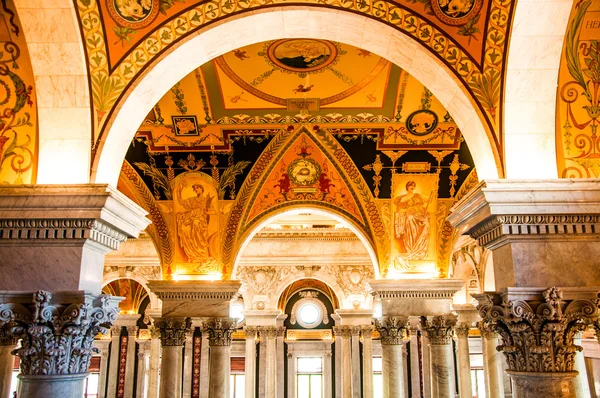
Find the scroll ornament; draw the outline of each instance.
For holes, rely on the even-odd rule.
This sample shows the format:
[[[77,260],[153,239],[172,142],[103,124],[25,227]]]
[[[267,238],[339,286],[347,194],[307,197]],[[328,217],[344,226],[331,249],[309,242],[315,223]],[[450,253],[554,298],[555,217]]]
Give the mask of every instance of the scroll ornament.
[[[85,373],[88,369],[92,355],[100,351],[92,345],[95,337],[98,333],[106,334],[117,317],[119,311],[116,300],[107,295],[99,295],[91,300],[69,305],[51,304],[52,294],[45,291],[38,291],[33,294],[32,306],[10,303],[0,304],[0,325],[6,336],[12,336],[21,339],[21,347],[11,352],[20,358],[21,373],[25,375],[61,375]]]
[[[480,327],[500,335],[501,343],[496,349],[505,355],[510,370],[522,372],[573,372],[576,352],[582,351],[582,347],[573,343],[574,336],[583,331],[593,324],[598,322],[598,301],[585,299],[563,300],[563,293],[561,289],[553,287],[542,291],[542,300],[510,300],[507,295],[489,294],[476,295],[479,302],[478,309],[483,320]]]

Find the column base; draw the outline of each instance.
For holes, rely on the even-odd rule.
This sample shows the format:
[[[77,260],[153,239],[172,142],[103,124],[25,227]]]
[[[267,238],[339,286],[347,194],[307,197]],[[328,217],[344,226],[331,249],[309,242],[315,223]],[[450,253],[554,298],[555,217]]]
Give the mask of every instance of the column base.
[[[20,381],[18,392],[18,398],[58,397],[63,398],[80,398],[84,395],[85,381],[89,373],[83,373],[71,375],[24,375],[20,374],[18,377]]]
[[[541,397],[552,398],[576,398],[575,391],[574,381],[578,373],[577,371],[569,372],[556,372],[552,373],[532,372],[521,372],[508,370],[506,371],[513,381],[513,398],[537,398]]]

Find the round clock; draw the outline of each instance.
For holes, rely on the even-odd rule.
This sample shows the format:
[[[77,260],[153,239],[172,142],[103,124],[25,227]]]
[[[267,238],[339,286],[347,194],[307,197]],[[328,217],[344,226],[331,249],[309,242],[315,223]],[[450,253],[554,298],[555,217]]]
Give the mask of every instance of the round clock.
[[[321,167],[314,159],[308,158],[300,158],[291,162],[288,168],[288,175],[293,183],[304,186],[311,185],[318,181],[321,171]]]

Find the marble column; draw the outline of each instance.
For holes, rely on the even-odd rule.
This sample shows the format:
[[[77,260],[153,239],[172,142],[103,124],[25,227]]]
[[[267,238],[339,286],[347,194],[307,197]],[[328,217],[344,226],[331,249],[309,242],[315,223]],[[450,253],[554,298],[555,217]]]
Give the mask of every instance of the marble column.
[[[360,326],[352,326],[351,331],[351,362],[352,370],[351,368],[352,384],[352,398],[361,398],[362,393],[361,388],[360,348],[359,343],[360,345],[359,339],[361,330]]]
[[[408,317],[404,316],[386,316],[381,319],[376,321],[375,326],[380,334],[381,338],[383,385],[383,398],[406,398],[406,388],[404,384],[403,356],[404,344],[404,337],[408,321]]]
[[[151,345],[149,341],[139,341],[138,344],[139,347],[138,352],[138,359],[136,381],[136,398],[145,398],[147,395],[147,382],[149,374],[149,370],[150,350]]]
[[[210,355],[209,358],[209,398],[229,398],[230,359],[231,338],[233,333],[237,327],[237,319],[231,318],[215,318],[202,322],[202,330],[208,334]]]
[[[285,356],[284,349],[286,328],[282,326],[283,322],[288,315],[283,315],[283,319],[278,321],[282,325],[277,327],[277,354],[277,392],[276,397],[284,397],[285,385],[285,366],[284,368]],[[281,318],[282,316],[278,317]]]
[[[194,327],[192,326],[190,330],[186,335],[184,346],[183,363],[184,372],[183,375],[183,397],[192,397],[192,388],[193,366],[193,341]]]
[[[51,397],[73,398],[82,396],[86,377],[93,351],[93,339],[99,332],[105,333],[117,317],[119,299],[104,295],[97,296],[81,291],[52,294],[43,290],[32,294],[20,293],[4,293],[0,295],[0,328],[7,327],[8,335],[21,339],[21,346],[14,351],[20,359],[20,383],[18,391],[19,398]],[[57,360],[68,356],[69,361]]]
[[[256,346],[257,328],[253,326],[248,326],[244,327],[246,340],[245,345],[245,398],[255,398],[256,378]]]
[[[150,350],[149,378],[148,385],[148,398],[158,398],[159,390],[159,375],[160,365],[161,349],[160,330],[155,326],[150,326],[149,328],[151,333]]]
[[[431,398],[431,358],[430,345],[429,340],[426,335],[422,333],[421,336],[421,343],[422,366],[421,368],[422,372],[422,376],[423,398]]]
[[[160,330],[162,351],[160,385],[160,398],[181,398],[182,382],[182,352],[186,336],[192,326],[191,318],[180,319],[166,318],[161,318],[155,322],[155,326]]]
[[[106,395],[106,386],[108,374],[109,356],[109,345],[110,341],[102,339],[100,340],[95,340],[94,344],[100,351],[100,367],[99,376],[98,397],[104,398]]]
[[[334,326],[334,341],[335,353],[334,357],[335,365],[335,375],[334,379],[335,385],[335,398],[342,398],[342,342],[341,331],[337,332]]]
[[[128,334],[127,347],[127,352],[125,372],[124,398],[133,398],[135,374],[135,363],[137,359],[135,354],[136,348],[136,343],[138,328],[137,326],[128,326],[127,329]],[[140,315],[137,315],[138,319],[139,319]]]
[[[484,375],[486,386],[486,396],[490,398],[504,398],[504,390],[502,362],[502,354],[497,351],[496,348],[499,344],[497,334],[490,330],[485,328],[484,323],[480,321],[480,330],[482,342],[482,352],[484,368]]]
[[[12,354],[12,352],[15,348],[18,341],[17,337],[9,333],[4,329],[0,329],[0,398],[8,398],[10,394],[10,390],[12,378],[13,368],[15,358]]]
[[[201,350],[200,367],[200,398],[209,398],[209,357],[210,353],[209,344],[208,333],[202,332]]]
[[[110,353],[108,367],[108,379],[106,391],[108,397],[116,397],[117,393],[120,356],[121,333],[122,329],[122,325],[113,325],[111,328],[111,334]]]
[[[455,328],[457,339],[457,354],[458,370],[459,388],[460,398],[472,398],[473,392],[472,393],[471,371],[469,347],[469,331],[470,329],[469,325],[461,324]]]
[[[336,326],[333,328],[335,335],[341,337],[340,349],[341,353],[341,362],[336,363],[341,369],[341,398],[353,398],[352,391],[352,376],[351,353],[351,342],[352,328],[348,326]]]
[[[518,398],[548,397],[575,398],[575,379],[578,373],[574,370],[576,354],[579,348],[574,344],[574,336],[598,319],[597,290],[592,288],[559,288],[553,287],[548,289],[532,288],[508,288],[496,293],[492,292],[480,295],[473,295],[479,302],[479,309],[484,330],[490,330],[499,334],[500,340],[497,350],[504,354],[508,365],[507,371],[513,382],[513,397]]]
[[[264,363],[265,367],[265,398],[275,398],[277,387],[277,368],[276,347],[277,327],[262,327],[260,330],[260,336],[261,340],[265,339],[266,345],[266,362]]]
[[[373,326],[369,325],[361,325],[361,330],[363,349],[362,365],[363,373],[363,377],[362,381],[363,387],[363,398],[373,398],[373,355],[372,340]]]
[[[411,398],[421,398],[421,379],[418,335],[420,320],[418,317],[409,317],[409,326],[408,331],[410,338],[410,365],[411,373],[410,377],[411,391]]]
[[[574,370],[578,372],[578,375],[575,381],[575,398],[591,398],[590,386],[588,381],[587,372],[583,350],[576,352],[575,359]],[[581,341],[582,333],[580,332],[575,335],[574,340],[574,345],[581,347],[582,345],[582,339]]]
[[[457,319],[455,315],[446,315],[444,316],[437,316],[421,317],[421,323],[422,329],[429,339],[430,358],[431,390],[432,397],[441,398],[454,398],[455,394],[455,389],[453,375],[453,356],[452,339],[453,329]]]

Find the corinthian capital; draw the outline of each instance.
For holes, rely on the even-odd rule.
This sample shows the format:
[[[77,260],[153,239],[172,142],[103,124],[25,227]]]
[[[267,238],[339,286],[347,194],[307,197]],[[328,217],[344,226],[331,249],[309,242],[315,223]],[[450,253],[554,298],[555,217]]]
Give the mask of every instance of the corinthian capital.
[[[155,322],[155,326],[160,332],[161,344],[163,347],[176,346],[183,346],[186,338],[186,334],[191,330],[192,324],[191,318],[189,317],[182,320],[176,320],[172,318],[163,318]]]
[[[404,339],[407,327],[408,327],[408,316],[387,316],[389,317],[384,317],[380,320],[375,320],[375,326],[381,337],[381,345],[400,345],[404,343],[403,339]]]
[[[202,322],[202,331],[208,334],[209,346],[230,346],[233,332],[237,329],[237,319],[233,318],[216,318]]]
[[[587,295],[591,299],[584,298],[584,292],[573,289],[561,289],[554,287],[546,289],[509,288],[500,293],[473,295],[479,302],[478,308],[485,328],[500,335],[501,344],[497,349],[505,355],[510,370],[522,372],[571,372],[574,368],[575,354],[583,348],[572,343],[574,336],[598,320],[598,303],[594,293]]]
[[[117,317],[119,300],[106,295],[96,296],[79,292],[60,293],[55,296],[45,291],[37,291],[32,295],[22,294],[8,294],[0,295],[0,326],[4,331],[4,338],[22,339],[21,346],[12,353],[20,358],[21,373],[25,375],[62,375],[82,373],[87,371],[93,354],[100,351],[93,347],[94,338],[99,333],[105,334]]]
[[[424,333],[429,340],[430,344],[435,345],[443,345],[451,343],[453,333],[453,329],[457,321],[457,316],[450,314],[449,315],[437,316],[421,317],[421,327]]]

